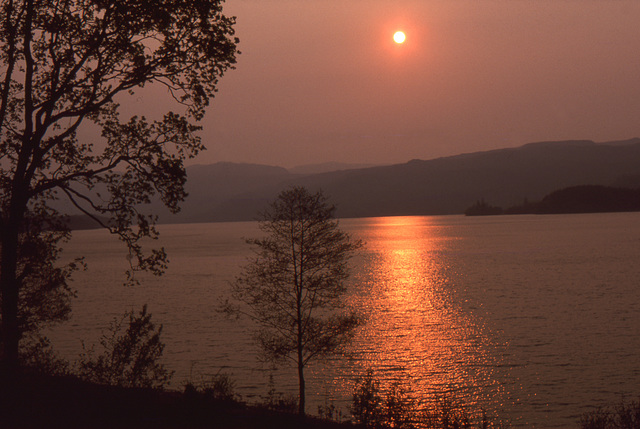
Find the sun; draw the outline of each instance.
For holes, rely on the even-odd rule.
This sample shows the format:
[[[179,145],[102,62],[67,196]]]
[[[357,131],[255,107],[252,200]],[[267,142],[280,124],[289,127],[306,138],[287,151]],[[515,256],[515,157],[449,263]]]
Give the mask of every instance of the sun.
[[[393,36],[393,41],[394,39],[395,43],[400,44],[404,43],[406,37],[405,33],[401,31],[396,31]]]

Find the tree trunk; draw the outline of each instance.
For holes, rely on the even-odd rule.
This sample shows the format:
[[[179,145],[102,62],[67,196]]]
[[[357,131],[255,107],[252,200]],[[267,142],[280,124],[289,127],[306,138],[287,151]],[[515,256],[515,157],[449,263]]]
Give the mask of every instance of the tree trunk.
[[[34,0],[27,0],[24,5],[25,17],[23,32],[24,40],[23,48],[24,62],[24,131],[21,137],[21,143],[11,185],[11,195],[7,209],[7,217],[3,220],[1,234],[2,254],[0,258],[0,291],[2,295],[2,327],[1,331],[2,343],[2,353],[0,365],[0,374],[11,376],[18,368],[18,356],[20,333],[18,321],[19,295],[19,283],[17,277],[19,234],[25,215],[29,198],[28,192],[30,180],[33,173],[27,174],[29,162],[37,145],[33,140],[34,122],[34,102],[33,83],[35,67],[31,49],[32,37],[32,25],[34,14]]]
[[[17,277],[18,263],[19,237],[26,211],[28,198],[26,190],[19,185],[19,181],[15,179],[12,188],[12,194],[6,217],[3,220],[0,232],[0,290],[2,301],[1,309],[2,315],[2,325],[0,331],[0,337],[2,341],[2,352],[0,364],[0,374],[4,376],[14,374],[18,368],[18,357],[19,343],[21,335],[18,320],[19,298],[19,282]]]
[[[0,364],[2,375],[9,375],[14,374],[18,366],[18,348],[20,336],[18,321],[18,295],[19,291],[17,277],[18,226],[13,222],[9,222],[3,227],[1,240],[2,244],[0,263],[0,289],[2,300],[2,327],[1,331],[2,345],[2,360]]]
[[[298,330],[297,335],[297,361],[298,367],[299,389],[299,415],[305,415],[305,387],[304,372],[303,349],[303,342],[301,304],[300,292],[298,292],[297,319]]]
[[[299,353],[298,362],[298,366],[299,388],[299,414],[304,416],[305,412],[305,390],[304,369],[304,365],[303,365],[301,353]]]

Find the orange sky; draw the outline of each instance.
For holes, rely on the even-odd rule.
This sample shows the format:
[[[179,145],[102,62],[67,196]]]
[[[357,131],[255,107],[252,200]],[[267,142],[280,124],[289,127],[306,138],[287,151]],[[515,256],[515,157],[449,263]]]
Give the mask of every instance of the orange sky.
[[[222,79],[217,96],[204,119],[202,136],[209,149],[197,158],[198,163],[229,161],[289,166],[330,161],[357,163],[402,163],[414,158],[424,159],[475,151],[515,146],[534,141],[572,139],[613,140],[640,137],[640,0],[227,0],[225,12],[238,17],[237,32],[241,53],[236,69]],[[393,44],[392,35],[398,28],[407,32],[407,41],[402,45]],[[155,105],[150,98],[140,97],[137,106]]]

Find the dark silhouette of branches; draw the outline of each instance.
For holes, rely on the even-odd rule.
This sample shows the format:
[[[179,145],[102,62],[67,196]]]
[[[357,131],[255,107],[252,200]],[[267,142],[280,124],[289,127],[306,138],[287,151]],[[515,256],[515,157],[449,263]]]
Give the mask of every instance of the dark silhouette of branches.
[[[30,287],[21,272],[36,256],[20,249],[35,236],[34,223],[26,219],[61,218],[53,208],[57,199],[69,199],[76,208],[119,236],[128,247],[132,261],[131,272],[143,268],[159,275],[166,267],[166,255],[162,249],[146,252],[139,243],[143,237],[156,238],[155,217],[138,209],[156,197],[175,213],[184,197],[185,170],[182,162],[205,148],[196,133],[201,128],[196,124],[203,116],[219,80],[235,63],[237,40],[234,36],[234,18],[223,15],[221,0],[142,0],[68,1],[0,0],[0,292],[2,299],[1,359],[6,373],[12,373],[17,365],[23,290]],[[168,112],[160,119],[148,120],[143,116],[120,118],[118,103],[149,83],[169,89],[168,101],[177,101],[182,113]],[[78,133],[86,122],[100,128],[101,137],[80,141]],[[61,241],[48,241],[52,253]],[[66,231],[65,223],[58,223],[58,231]],[[57,283],[64,290],[66,281]]]
[[[164,350],[164,345],[161,340],[162,326],[157,328],[151,321],[151,314],[147,312],[146,304],[137,315],[132,311],[127,313],[120,319],[116,319],[112,322],[108,331],[102,335],[100,341],[101,353],[96,354],[94,347],[89,348],[81,357],[79,365],[79,373],[81,377],[96,383],[129,387],[144,387],[161,388],[168,382],[172,375],[160,361]]]
[[[305,188],[297,187],[281,193],[278,197],[262,215],[260,227],[265,234],[265,238],[246,240],[255,249],[255,256],[246,267],[233,286],[233,297],[238,305],[228,305],[227,310],[247,315],[258,324],[257,339],[266,359],[275,362],[289,360],[297,364],[299,384],[299,412],[303,415],[305,408],[305,388],[304,369],[309,362],[339,350],[350,338],[354,328],[359,324],[359,320],[354,313],[345,312],[343,298],[346,289],[345,282],[348,277],[348,260],[361,243],[339,229],[338,222],[333,219],[334,208],[322,193],[310,194]]]

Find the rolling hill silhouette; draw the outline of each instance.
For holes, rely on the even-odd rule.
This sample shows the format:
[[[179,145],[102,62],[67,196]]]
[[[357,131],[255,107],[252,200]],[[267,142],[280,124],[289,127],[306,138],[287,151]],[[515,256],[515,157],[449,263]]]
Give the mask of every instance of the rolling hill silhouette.
[[[463,213],[469,205],[481,198],[494,205],[506,207],[520,204],[525,200],[539,200],[554,190],[581,185],[592,185],[640,187],[640,137],[631,140],[600,143],[586,140],[531,143],[521,147],[472,153],[429,160],[413,160],[404,164],[344,170],[315,174],[294,174],[283,168],[260,165],[224,163],[188,167],[187,189],[190,195],[179,214],[172,216],[161,213],[161,222],[201,222],[254,220],[259,211],[283,189],[296,185],[304,185],[312,190],[322,189],[338,207],[337,216],[342,217],[357,217],[403,215],[435,215]]]

